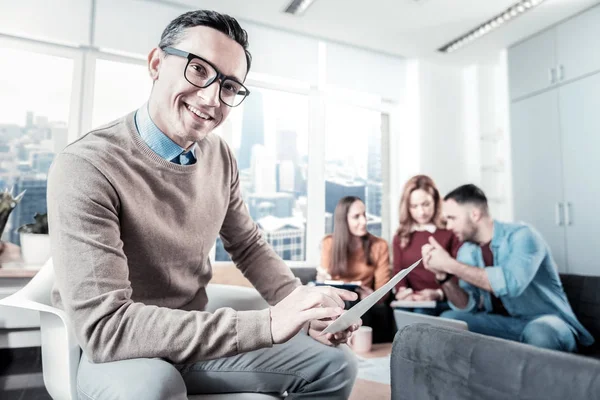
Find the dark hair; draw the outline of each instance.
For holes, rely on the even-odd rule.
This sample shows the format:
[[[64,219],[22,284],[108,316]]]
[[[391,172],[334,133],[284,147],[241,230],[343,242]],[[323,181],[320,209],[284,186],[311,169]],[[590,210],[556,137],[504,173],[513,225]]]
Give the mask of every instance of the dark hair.
[[[473,184],[467,184],[459,187],[453,190],[444,197],[444,200],[449,200],[451,199],[462,205],[465,204],[473,204],[479,208],[487,214],[488,212],[488,204],[487,199],[484,193],[480,188]]]
[[[396,233],[400,240],[400,248],[406,248],[410,243],[411,236],[410,231],[414,221],[409,211],[410,203],[410,197],[413,191],[421,189],[431,195],[434,203],[434,214],[431,221],[436,227],[442,229],[446,227],[445,222],[442,217],[442,200],[439,192],[434,182],[429,176],[423,175],[416,175],[405,184],[399,207],[399,227]]]
[[[247,64],[247,73],[250,69],[252,57],[248,49],[248,33],[239,24],[236,19],[228,15],[208,10],[197,10],[184,13],[170,22],[163,32],[158,47],[162,49],[175,45],[182,39],[185,29],[197,26],[206,26],[217,30],[223,33],[235,41],[242,46],[245,52]]]
[[[334,211],[334,224],[333,239],[331,263],[329,267],[329,271],[332,276],[342,276],[346,274],[347,270],[347,264],[349,256],[351,250],[350,245],[352,236],[349,229],[347,216],[351,205],[357,201],[363,202],[361,198],[354,196],[347,196],[340,199]],[[368,233],[361,237],[362,245],[366,261],[368,265],[373,265],[373,261],[370,252],[370,250],[373,239],[372,235]]]

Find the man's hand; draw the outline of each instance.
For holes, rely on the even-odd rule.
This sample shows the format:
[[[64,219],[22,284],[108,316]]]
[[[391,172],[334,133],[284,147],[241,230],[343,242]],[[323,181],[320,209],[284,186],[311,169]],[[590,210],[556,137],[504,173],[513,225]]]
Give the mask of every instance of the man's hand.
[[[344,331],[333,334],[329,333],[322,335],[322,331],[334,321],[332,320],[327,321],[321,320],[314,320],[309,322],[308,330],[308,334],[314,339],[326,345],[331,346],[336,346],[343,343],[346,343],[354,331],[355,331],[362,325],[362,321],[358,324],[353,325]]]
[[[315,287],[299,286],[284,299],[270,309],[272,338],[275,344],[283,343],[294,337],[308,321],[330,319],[336,318],[342,314],[344,306],[344,300],[354,301],[358,297],[356,293],[327,286],[319,286]]]
[[[423,290],[415,292],[412,297],[412,300],[417,301],[432,301],[430,300],[438,301],[442,300],[442,296],[440,295],[440,291],[436,289],[423,289]]]
[[[452,263],[454,260],[446,250],[431,236],[429,239],[429,244],[424,245],[422,248],[423,263],[425,268],[431,271],[437,275],[438,274],[448,273]]]

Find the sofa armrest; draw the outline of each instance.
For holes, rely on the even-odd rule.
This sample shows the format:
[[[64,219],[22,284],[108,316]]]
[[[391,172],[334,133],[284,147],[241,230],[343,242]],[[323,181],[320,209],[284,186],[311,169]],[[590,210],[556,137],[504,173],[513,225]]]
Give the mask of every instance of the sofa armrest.
[[[519,343],[458,330],[425,324],[415,324],[404,327],[396,335],[392,349],[391,364],[392,399],[535,399],[540,398],[557,400],[566,398],[589,399],[598,399],[600,395],[600,362],[589,358],[535,347]]]

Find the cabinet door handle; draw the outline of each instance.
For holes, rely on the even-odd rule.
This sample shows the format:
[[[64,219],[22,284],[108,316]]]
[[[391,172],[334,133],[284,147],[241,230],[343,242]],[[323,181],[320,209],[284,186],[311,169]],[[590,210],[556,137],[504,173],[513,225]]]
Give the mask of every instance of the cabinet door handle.
[[[556,77],[555,68],[549,68],[549,78],[550,84],[554,84],[555,82]]]
[[[555,216],[556,224],[559,226],[563,226],[563,211],[564,213],[563,207],[563,203],[559,202],[556,203],[555,212]]]
[[[572,211],[572,203],[570,202],[566,202],[565,211],[565,224],[568,226],[572,225],[572,219],[571,215]]]
[[[564,73],[564,67],[563,65],[559,65],[558,70],[558,81],[563,81],[565,76]]]

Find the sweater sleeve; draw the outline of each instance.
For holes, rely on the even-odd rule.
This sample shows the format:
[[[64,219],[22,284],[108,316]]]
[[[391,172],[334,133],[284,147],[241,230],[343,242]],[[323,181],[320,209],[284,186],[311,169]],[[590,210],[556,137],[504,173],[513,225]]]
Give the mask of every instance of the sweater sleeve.
[[[224,247],[231,256],[233,261],[243,274],[253,285],[270,305],[274,305],[291,293],[295,288],[301,285],[299,280],[295,278],[290,269],[263,238],[256,224],[250,216],[241,194],[240,187],[239,173],[235,159],[230,152],[231,172],[232,170],[230,199],[226,215],[220,231],[220,235],[223,241]]]
[[[387,243],[385,240],[381,239],[377,247],[377,254],[374,276],[374,289],[377,290],[388,282],[391,278],[391,271],[389,261],[389,248]]]
[[[226,308],[213,313],[198,311],[187,311],[143,304],[132,300],[133,291],[129,277],[128,263],[121,238],[120,205],[118,193],[105,176],[89,162],[74,154],[63,153],[56,158],[49,175],[47,196],[50,233],[56,286],[60,295],[60,302],[73,326],[79,344],[92,362],[106,362],[136,358],[163,358],[175,363],[186,363],[229,356],[272,345],[268,310],[239,312]]]

